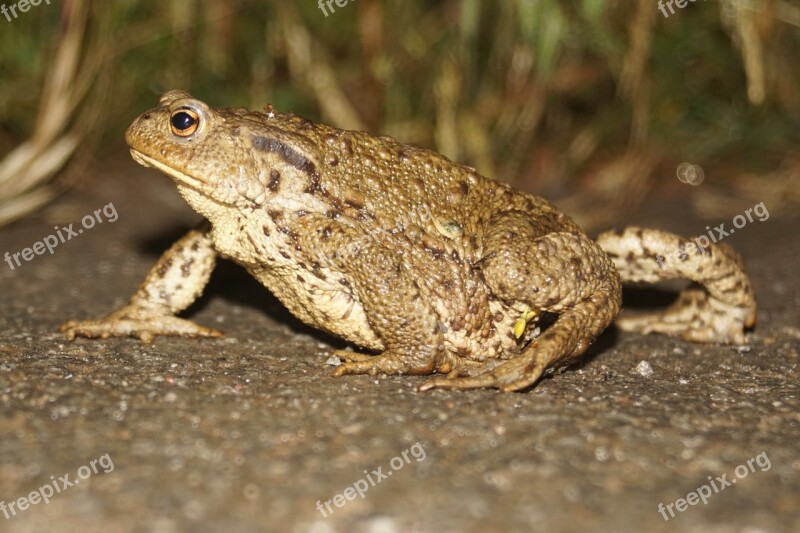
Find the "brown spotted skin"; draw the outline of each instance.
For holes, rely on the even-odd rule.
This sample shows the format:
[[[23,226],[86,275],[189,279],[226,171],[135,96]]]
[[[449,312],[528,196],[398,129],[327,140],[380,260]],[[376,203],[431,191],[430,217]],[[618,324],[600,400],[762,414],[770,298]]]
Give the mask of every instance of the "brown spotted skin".
[[[682,278],[695,282],[681,293],[677,301],[664,311],[632,317],[624,317],[616,322],[621,329],[646,333],[660,333],[676,335],[693,342],[715,342],[745,344],[744,330],[754,326],[756,318],[756,305],[753,291],[739,255],[726,244],[711,244],[703,248],[696,245],[693,239],[687,239],[659,230],[630,227],[618,232],[606,232],[598,237],[598,243],[611,258],[625,281],[654,283],[665,279]]]
[[[435,153],[362,132],[344,131],[285,113],[213,108],[179,90],[162,95],[160,105],[137,118],[125,134],[135,160],[172,176],[185,200],[211,224],[191,232],[160,258],[128,306],[99,321],[67,322],[62,328],[69,338],[133,335],[148,341],[157,335],[215,336],[219,333],[174,317],[198,296],[208,281],[217,253],[241,264],[303,321],[378,354],[336,352],[344,360],[334,374],[440,374],[423,383],[419,389],[492,387],[507,391],[523,389],[535,383],[546,369],[579,357],[620,312],[621,278],[655,280],[680,275],[699,282],[681,297],[687,301],[645,323],[628,322],[629,329],[670,333],[698,341],[741,342],[743,326],[751,325],[752,292],[736,255],[721,247],[679,271],[654,270],[648,256],[668,253],[678,236],[659,233],[604,235],[603,249],[587,238],[575,223],[542,198],[519,192]],[[542,333],[536,321],[547,313],[558,316]],[[700,277],[687,270],[697,264],[707,269]],[[647,250],[634,248],[651,237]]]
[[[68,321],[60,327],[70,341],[77,335],[88,337],[134,336],[149,344],[155,336],[168,331],[172,334],[196,337],[218,337],[222,333],[173,316],[188,307],[199,297],[213,270],[217,254],[208,235],[208,223],[203,223],[200,228],[191,231],[173,245],[156,263],[128,305],[98,321]]]

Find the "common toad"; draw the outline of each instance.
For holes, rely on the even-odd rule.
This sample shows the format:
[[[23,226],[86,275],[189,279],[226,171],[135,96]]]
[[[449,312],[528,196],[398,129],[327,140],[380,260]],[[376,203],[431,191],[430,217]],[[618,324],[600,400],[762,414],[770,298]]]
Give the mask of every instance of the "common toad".
[[[575,360],[618,315],[621,304],[621,281],[654,281],[680,277],[694,281],[667,310],[617,321],[622,330],[665,333],[698,342],[745,343],[744,330],[755,323],[755,299],[738,255],[723,244],[699,248],[665,267],[658,260],[691,241],[659,230],[636,228],[604,233],[593,243],[572,220],[543,199],[489,179],[434,152],[361,132],[340,130],[286,113],[210,107],[181,90],[164,93],[159,106],[137,117],[124,136],[136,161],[173,177],[181,196],[207,220],[173,245],[158,261],[127,306],[98,321],[69,321],[60,328],[69,337],[135,336],[148,343],[157,335],[217,337],[219,332],[176,317],[198,297],[209,280],[217,255],[237,261],[302,321],[380,355],[336,351],[343,362],[333,374],[442,374],[425,381],[419,389],[495,387],[508,392],[534,384],[546,369]]]

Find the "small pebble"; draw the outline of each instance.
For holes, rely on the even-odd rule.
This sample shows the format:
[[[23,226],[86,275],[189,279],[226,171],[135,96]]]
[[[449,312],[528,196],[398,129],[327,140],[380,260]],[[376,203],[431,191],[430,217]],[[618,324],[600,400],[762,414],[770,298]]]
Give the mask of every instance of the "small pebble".
[[[652,376],[654,372],[652,367],[648,361],[642,360],[637,365],[634,370],[634,372],[644,377],[648,378]]]
[[[331,355],[325,362],[326,365],[334,366],[338,366],[342,364],[343,362],[338,356],[334,355]]]

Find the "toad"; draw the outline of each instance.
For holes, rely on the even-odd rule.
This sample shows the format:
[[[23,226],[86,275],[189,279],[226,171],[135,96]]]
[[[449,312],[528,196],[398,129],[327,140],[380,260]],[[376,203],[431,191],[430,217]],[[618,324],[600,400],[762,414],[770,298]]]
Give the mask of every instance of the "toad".
[[[722,243],[689,250],[691,240],[658,230],[633,227],[605,233],[593,242],[572,220],[543,198],[518,191],[431,151],[362,132],[341,130],[286,113],[212,107],[181,90],[164,93],[158,106],[140,115],[124,134],[134,160],[169,175],[186,202],[206,219],[163,254],[126,306],[99,320],[65,322],[61,328],[68,338],[134,336],[148,343],[156,336],[217,337],[222,333],[176,316],[198,298],[210,278],[218,255],[240,264],[302,321],[363,348],[365,352],[335,351],[341,362],[333,374],[434,375],[420,385],[419,390],[485,388],[515,391],[534,385],[547,369],[563,366],[579,357],[621,311],[621,281],[649,282],[682,277],[693,281],[669,308],[640,316],[623,317],[615,322],[622,330],[673,335],[700,343],[745,343],[744,329],[754,326],[756,309],[753,291],[738,254]],[[661,262],[677,249],[686,250],[677,261]]]

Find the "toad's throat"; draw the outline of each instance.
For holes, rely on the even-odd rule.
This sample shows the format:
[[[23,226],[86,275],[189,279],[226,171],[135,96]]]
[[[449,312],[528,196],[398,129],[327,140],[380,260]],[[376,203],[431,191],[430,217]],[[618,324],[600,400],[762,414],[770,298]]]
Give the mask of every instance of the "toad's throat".
[[[136,162],[146,167],[154,168],[173,178],[180,183],[202,192],[207,184],[203,181],[183,173],[160,162],[134,149],[130,149],[132,157]]]

